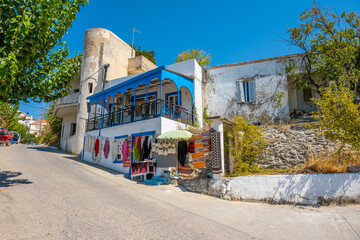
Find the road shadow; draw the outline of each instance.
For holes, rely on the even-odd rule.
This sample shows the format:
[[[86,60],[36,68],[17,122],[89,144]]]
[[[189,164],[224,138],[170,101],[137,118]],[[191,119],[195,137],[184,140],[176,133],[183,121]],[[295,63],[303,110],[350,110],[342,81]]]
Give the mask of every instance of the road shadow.
[[[53,153],[64,154],[64,152],[58,149],[54,149],[46,146],[36,146],[30,145],[26,147],[29,149],[31,149],[44,152],[49,152]]]
[[[114,175],[122,175],[127,178],[127,175],[116,171],[99,165],[95,164],[82,160],[81,159],[80,157],[74,156],[64,156],[64,158],[78,162],[82,164],[83,164],[99,169],[107,172]],[[65,154],[64,152],[63,154]]]
[[[62,151],[58,149],[51,148],[46,146],[38,146],[40,145],[34,146],[30,145],[26,148],[36,150],[38,151],[55,153],[64,155],[68,155],[67,156],[63,156],[64,158],[78,162],[95,168],[100,169],[114,175],[122,175],[126,178],[128,178],[128,175],[126,174],[121,173],[111,169],[92,163],[83,160],[82,161],[80,157],[72,155],[68,153]]]
[[[23,184],[31,184],[32,182],[27,179],[13,179],[11,178],[15,178],[23,174],[21,172],[3,171],[0,170],[0,188],[3,187],[9,187],[14,185]]]

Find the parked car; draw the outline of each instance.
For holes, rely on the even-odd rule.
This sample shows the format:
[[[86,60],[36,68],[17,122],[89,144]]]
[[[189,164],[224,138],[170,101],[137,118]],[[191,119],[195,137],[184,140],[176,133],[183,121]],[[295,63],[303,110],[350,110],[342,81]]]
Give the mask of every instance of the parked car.
[[[11,132],[13,135],[13,143],[20,143],[21,135],[21,134],[15,131],[11,131]]]
[[[6,129],[0,129],[0,144],[7,144],[5,145],[10,146],[11,144],[12,136],[10,132]]]

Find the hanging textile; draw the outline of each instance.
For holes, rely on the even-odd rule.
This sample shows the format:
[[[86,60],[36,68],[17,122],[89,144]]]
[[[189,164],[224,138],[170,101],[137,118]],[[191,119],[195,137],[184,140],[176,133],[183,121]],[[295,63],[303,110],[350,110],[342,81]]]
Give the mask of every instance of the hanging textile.
[[[142,146],[143,144],[143,153],[142,160],[150,158],[149,157],[150,151],[148,143],[149,138],[147,135],[144,139]]]
[[[144,137],[142,137],[140,136],[138,140],[139,155],[138,160],[141,161],[143,160],[144,151],[143,144]]]
[[[194,138],[190,138],[188,148],[188,152],[190,153],[194,153],[195,147]]]
[[[89,152],[93,153],[94,151],[94,149],[96,138],[92,136],[90,138],[90,147]]]
[[[97,138],[95,142],[95,143],[94,149],[95,157],[97,157],[99,152],[100,142],[98,138]]]
[[[134,176],[145,174],[149,173],[148,172],[148,163],[146,162],[142,162],[140,163],[132,163],[131,166],[131,174],[132,178]]]
[[[210,151],[210,135],[211,135],[209,131],[207,132],[205,132],[201,134],[201,136],[203,147],[203,151],[206,153]]]
[[[189,175],[190,173],[190,171],[189,158],[186,158],[184,166],[181,165],[179,161],[178,164],[178,173],[181,174]]]
[[[220,136],[220,132],[216,132],[215,130],[211,129],[211,159],[212,169],[213,173],[218,174],[222,173],[221,156],[221,151]]]
[[[94,136],[94,146],[92,154],[92,158],[94,162],[95,161],[100,162],[101,158],[101,152],[103,148],[102,137],[97,137],[95,138]]]
[[[187,142],[185,141],[179,141],[178,144],[178,162],[182,165],[180,166],[184,166],[185,164],[187,152],[188,152],[187,147]]]
[[[101,158],[102,154],[101,154],[104,148],[105,142],[105,138],[103,137],[99,137],[99,153],[97,157],[98,164],[101,160]]]
[[[104,154],[106,160],[107,159],[109,155],[110,149],[110,143],[108,139],[106,139],[105,142],[103,152],[104,150]]]
[[[115,139],[112,144],[111,147],[111,149],[112,157],[114,161],[123,161],[123,151],[124,139]]]
[[[116,139],[114,139],[111,144],[111,150],[112,160],[115,161],[119,158],[117,156],[117,152],[118,140]]]
[[[123,141],[122,150],[122,160],[124,164],[128,156],[128,141],[126,140]]]
[[[201,138],[201,134],[197,134],[199,135],[195,135],[194,149],[194,153],[192,155],[193,163],[193,167],[196,168],[205,167],[206,165],[203,149],[203,146]]]
[[[132,153],[131,155],[132,151],[132,140],[131,138],[126,140],[127,144],[127,152],[126,156],[127,156],[125,160],[123,160],[123,167],[131,167],[131,157]]]
[[[148,144],[149,158],[152,159],[153,153],[152,151],[153,147],[152,148],[153,142],[152,144],[153,140],[154,139],[150,138],[149,137]]]
[[[133,159],[136,163],[138,160],[140,152],[139,147],[139,140],[141,141],[140,137],[135,137],[135,138],[132,149],[133,157]]]

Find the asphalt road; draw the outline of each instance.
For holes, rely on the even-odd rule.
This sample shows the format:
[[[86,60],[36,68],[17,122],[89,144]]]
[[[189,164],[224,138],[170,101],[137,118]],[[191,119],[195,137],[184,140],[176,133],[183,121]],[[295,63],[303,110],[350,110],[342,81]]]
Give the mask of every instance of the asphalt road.
[[[0,239],[169,239],[336,239],[360,239],[360,205],[352,205],[341,207],[323,207],[319,208],[227,201],[203,195],[186,192],[175,186],[148,186],[128,180],[123,175],[82,162],[76,157],[43,147],[24,145],[14,145],[10,147],[0,147]]]

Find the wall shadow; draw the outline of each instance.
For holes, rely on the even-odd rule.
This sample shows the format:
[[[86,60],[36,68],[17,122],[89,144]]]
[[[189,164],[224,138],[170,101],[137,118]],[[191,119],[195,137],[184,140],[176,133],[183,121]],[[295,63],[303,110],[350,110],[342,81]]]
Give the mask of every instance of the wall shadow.
[[[356,202],[356,199],[352,199],[348,197],[350,188],[354,186],[360,185],[360,174],[352,173],[353,174],[345,173],[336,173],[332,174],[312,174],[290,175],[285,176],[285,179],[279,183],[275,190],[274,198],[279,197],[282,199],[289,199],[289,197],[294,200],[300,205],[308,205],[309,203],[312,205],[324,205],[350,203]]]
[[[3,187],[9,187],[14,185],[25,184],[31,184],[32,182],[27,179],[13,179],[11,178],[15,178],[23,174],[21,172],[3,171],[0,170],[0,188]]]

